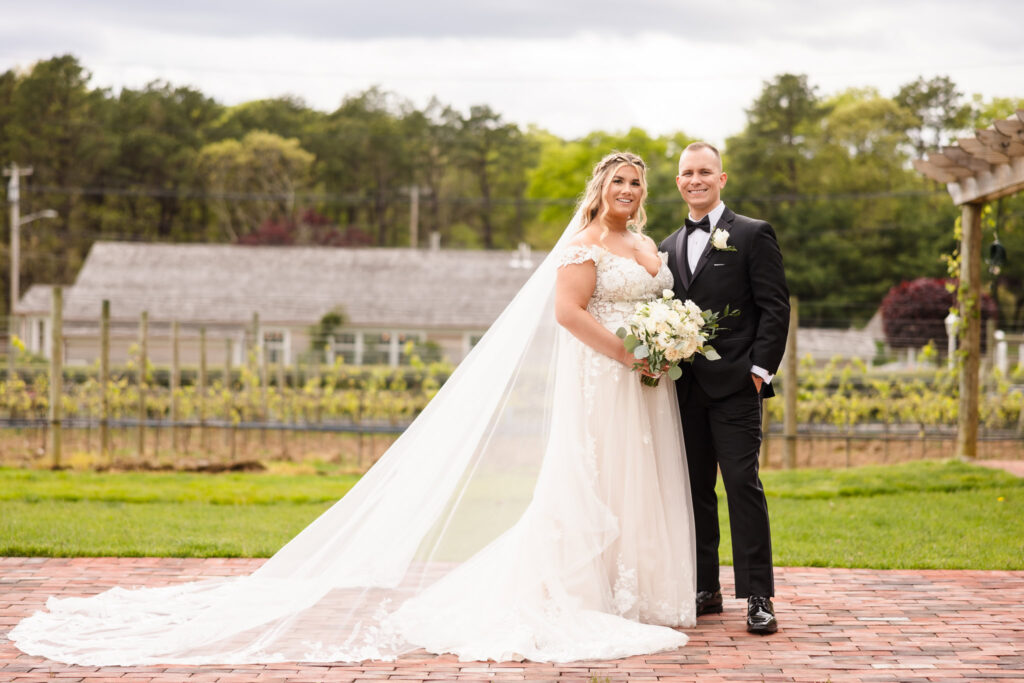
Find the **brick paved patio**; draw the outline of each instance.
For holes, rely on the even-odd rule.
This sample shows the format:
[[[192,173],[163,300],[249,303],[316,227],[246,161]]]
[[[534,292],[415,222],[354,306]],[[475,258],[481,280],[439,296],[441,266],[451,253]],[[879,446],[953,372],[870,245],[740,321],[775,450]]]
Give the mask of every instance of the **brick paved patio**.
[[[1024,681],[1024,572],[942,571],[888,571],[804,568],[778,568],[779,593],[776,603],[782,629],[768,638],[750,636],[743,630],[743,601],[727,600],[725,614],[702,618],[697,628],[690,630],[691,644],[676,652],[618,660],[561,664],[459,662],[453,658],[416,653],[397,662],[337,666],[285,664],[232,667],[69,667],[22,654],[6,638],[0,639],[0,681],[27,683],[38,681],[209,682],[272,681],[294,683],[390,679],[413,680],[514,680],[615,681],[628,679],[671,681],[977,681],[981,680]],[[263,560],[235,559],[82,558],[78,559],[0,558],[0,633],[6,634],[21,617],[41,607],[48,595],[88,595],[114,585],[160,585],[197,578],[247,573]]]

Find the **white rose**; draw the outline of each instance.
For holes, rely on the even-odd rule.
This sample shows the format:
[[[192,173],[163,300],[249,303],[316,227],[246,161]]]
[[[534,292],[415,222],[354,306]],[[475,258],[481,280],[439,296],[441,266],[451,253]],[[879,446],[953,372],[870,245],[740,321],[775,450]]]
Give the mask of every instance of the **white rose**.
[[[700,346],[698,340],[695,338],[689,338],[683,347],[682,352],[684,358],[688,358],[695,354]]]
[[[729,231],[717,229],[712,236],[712,243],[715,249],[722,250],[728,248]]]
[[[666,299],[670,299],[674,298],[674,293],[672,290],[668,289],[663,289],[662,296],[662,298]]]
[[[686,339],[694,338],[699,335],[699,327],[693,320],[687,320],[680,325],[678,329],[678,335]]]

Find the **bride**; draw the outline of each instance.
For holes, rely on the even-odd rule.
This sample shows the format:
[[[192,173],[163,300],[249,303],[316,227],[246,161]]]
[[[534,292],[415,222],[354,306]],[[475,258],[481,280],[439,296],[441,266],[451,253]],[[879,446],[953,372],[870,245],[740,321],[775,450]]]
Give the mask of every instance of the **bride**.
[[[695,568],[692,511],[675,392],[667,378],[656,387],[643,387],[621,340],[614,334],[639,302],[656,298],[673,283],[663,255],[644,234],[645,163],[632,153],[612,153],[597,163],[576,215],[557,245],[434,399],[357,486],[249,576],[191,582],[162,588],[115,588],[89,598],[49,599],[47,609],[21,621],[8,636],[24,652],[63,662],[95,666],[391,659],[415,649],[454,654],[464,660],[567,661],[614,658],[674,649],[688,641],[675,627],[695,625]]]

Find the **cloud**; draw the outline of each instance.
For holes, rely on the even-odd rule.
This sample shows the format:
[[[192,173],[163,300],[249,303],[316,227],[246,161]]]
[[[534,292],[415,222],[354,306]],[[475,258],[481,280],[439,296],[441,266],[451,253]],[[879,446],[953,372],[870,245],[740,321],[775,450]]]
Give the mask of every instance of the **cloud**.
[[[695,4],[669,0],[638,0],[628,4],[596,3],[591,0],[461,1],[348,3],[296,0],[291,3],[182,0],[174,3],[142,3],[123,0],[39,0],[14,6],[0,28],[0,70],[71,51],[94,73],[94,84],[105,87],[141,87],[153,78],[194,87],[226,104],[292,93],[320,110],[333,110],[344,98],[376,84],[423,107],[433,96],[464,111],[471,105],[487,103],[512,122],[537,124],[567,138],[599,129],[622,130],[637,125],[657,134],[679,130],[717,142],[741,130],[748,108],[765,81],[782,72],[805,73],[823,96],[853,86],[875,86],[886,95],[919,76],[950,74],[964,92],[1021,97],[1024,67],[1015,33],[1024,20],[1024,4],[1013,0],[977,0],[968,13],[950,0],[863,0],[858,3],[817,3],[789,0]]]
[[[862,0],[856,3],[823,3],[804,0],[736,0],[726,3],[699,3],[676,0],[634,0],[629,3],[604,3],[591,0],[474,0],[433,0],[360,2],[328,0],[280,0],[141,2],[134,0],[37,0],[23,4],[7,14],[44,18],[47,23],[79,26],[84,23],[205,36],[259,36],[304,37],[320,40],[369,40],[399,38],[489,38],[550,39],[567,38],[581,32],[594,32],[619,37],[634,37],[655,31],[690,39],[716,40],[725,47],[766,38],[782,41],[798,41],[824,49],[877,39],[891,33],[911,33],[940,19],[953,39],[961,38],[964,21],[998,31],[1020,25],[1021,5],[1015,0],[975,0],[969,13],[955,0]]]

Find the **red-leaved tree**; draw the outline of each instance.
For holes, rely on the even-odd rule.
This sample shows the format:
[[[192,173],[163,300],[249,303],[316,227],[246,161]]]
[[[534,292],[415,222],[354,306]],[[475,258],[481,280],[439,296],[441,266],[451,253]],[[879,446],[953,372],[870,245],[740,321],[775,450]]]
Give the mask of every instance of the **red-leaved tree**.
[[[881,308],[883,327],[887,342],[893,348],[919,348],[931,341],[937,344],[946,342],[945,319],[954,303],[955,294],[947,289],[948,280],[922,277],[911,281],[905,281],[891,288],[882,301]],[[982,294],[981,310],[983,327],[988,319],[998,319],[998,310],[990,296]],[[983,350],[986,340],[982,334]]]
[[[369,246],[373,243],[372,235],[356,226],[341,228],[319,213],[311,209],[303,212],[297,221],[270,219],[266,220],[254,231],[239,238],[237,243],[246,245],[265,246],[313,245],[318,246],[352,247]]]

